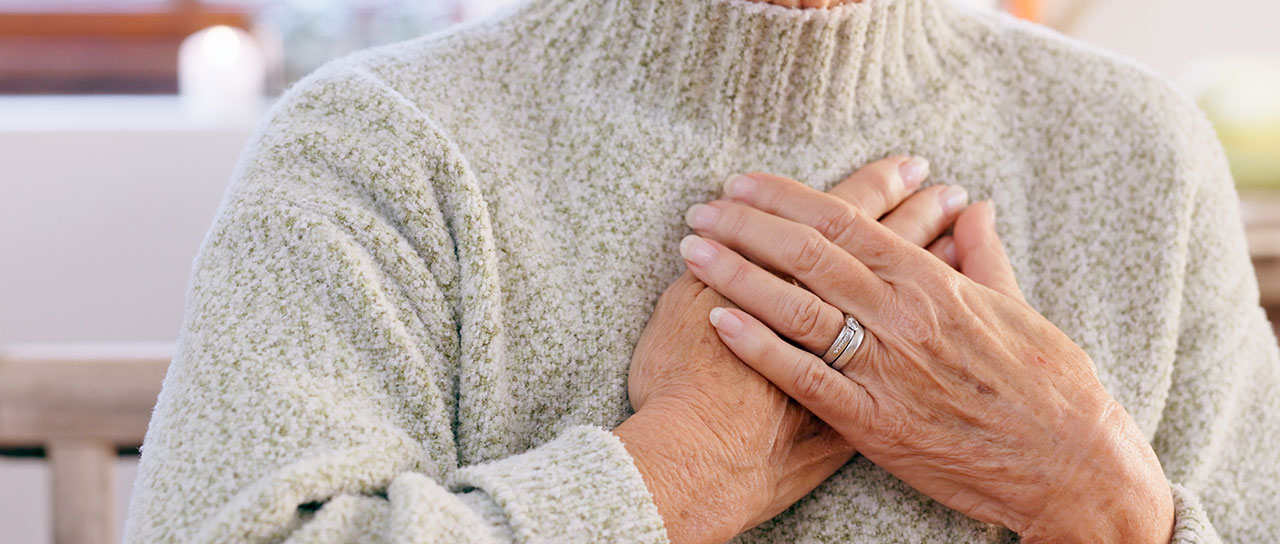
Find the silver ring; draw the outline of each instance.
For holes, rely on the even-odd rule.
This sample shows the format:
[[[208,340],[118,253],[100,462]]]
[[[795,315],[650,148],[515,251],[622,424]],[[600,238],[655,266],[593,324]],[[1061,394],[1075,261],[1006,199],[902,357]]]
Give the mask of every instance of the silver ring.
[[[838,371],[848,364],[861,345],[865,337],[865,330],[855,318],[846,314],[844,326],[831,346],[821,358],[834,369]]]

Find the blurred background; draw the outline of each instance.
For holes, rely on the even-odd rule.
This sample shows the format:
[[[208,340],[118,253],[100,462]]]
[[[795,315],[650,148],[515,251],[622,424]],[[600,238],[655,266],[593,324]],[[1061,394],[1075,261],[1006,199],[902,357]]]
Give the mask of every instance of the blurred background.
[[[413,38],[501,10],[510,0],[0,0],[0,542],[117,542],[135,466],[137,446],[177,334],[190,265],[240,153],[266,108],[287,85],[326,61],[361,48]],[[1227,149],[1244,198],[1245,217],[1266,306],[1280,307],[1280,195],[1280,118],[1280,1],[1264,0],[964,0],[978,8],[1006,10],[1150,66],[1182,86],[1212,118]]]

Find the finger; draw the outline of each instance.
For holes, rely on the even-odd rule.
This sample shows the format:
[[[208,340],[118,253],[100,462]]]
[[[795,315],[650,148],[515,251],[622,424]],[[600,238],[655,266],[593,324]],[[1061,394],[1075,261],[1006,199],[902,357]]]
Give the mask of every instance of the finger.
[[[846,205],[853,205],[869,217],[878,218],[894,209],[917,189],[928,173],[928,163],[920,159],[909,159],[905,157],[892,157],[866,166],[836,185],[826,194],[789,178],[763,173],[731,176],[725,183],[725,195],[735,200],[784,217],[794,218],[820,215],[834,207],[841,209]]]
[[[923,247],[937,239],[954,221],[960,212],[968,202],[968,193],[963,187],[955,186],[936,185],[917,192],[882,219],[881,224],[913,245]]]
[[[743,202],[738,197],[731,201],[716,201],[711,204],[719,207],[732,206],[747,207],[811,228],[843,250],[855,256],[871,270],[877,271],[903,261],[911,245],[879,223],[876,218],[839,199],[815,197],[816,191],[806,188],[809,193],[802,191],[776,190],[777,181],[772,179],[740,178],[730,180],[730,191],[736,193],[743,184],[751,185],[752,195],[764,190],[772,196],[746,199],[758,203]],[[707,219],[689,214],[690,226],[697,229],[696,220]]]
[[[781,279],[716,242],[691,235],[681,241],[680,249],[689,271],[698,279],[751,314],[758,317],[775,332],[794,341],[812,353],[821,355],[831,346],[844,325],[843,312],[827,303],[811,292]]]
[[[867,423],[872,412],[872,400],[868,393],[857,381],[842,373],[832,369],[819,358],[784,342],[766,326],[746,312],[725,308],[711,310],[710,319],[722,341],[744,362],[832,427],[856,446],[861,435],[857,430],[869,428]]]
[[[863,212],[860,208],[834,196],[820,192],[789,179],[763,174],[753,174],[749,177],[731,178],[727,183],[726,192],[735,196],[732,202],[747,205],[758,210],[808,226],[851,253],[861,252],[863,239],[853,232],[862,222],[873,223],[881,212]],[[694,226],[694,216],[689,215],[690,226]],[[883,204],[874,204],[874,208],[879,209]]]
[[[1019,287],[1011,264],[1007,256],[1004,246],[995,229],[994,206],[989,201],[974,204],[961,213],[954,228],[955,254],[960,272],[976,282],[1024,303],[1025,299]]]
[[[956,259],[955,244],[953,236],[948,235],[940,238],[928,247],[928,251],[934,255],[954,269],[958,269],[958,263]]]
[[[716,201],[708,205],[694,205],[686,217],[696,234],[713,240],[765,267],[798,279],[823,300],[849,313],[856,315],[871,314],[877,306],[876,301],[886,300],[888,285],[859,260],[821,235],[814,229],[744,205],[725,201]]]
[[[897,207],[906,197],[917,189],[930,173],[930,166],[927,160],[917,157],[892,156],[866,165],[840,183],[831,188],[828,193],[858,207],[871,217],[879,218]]]

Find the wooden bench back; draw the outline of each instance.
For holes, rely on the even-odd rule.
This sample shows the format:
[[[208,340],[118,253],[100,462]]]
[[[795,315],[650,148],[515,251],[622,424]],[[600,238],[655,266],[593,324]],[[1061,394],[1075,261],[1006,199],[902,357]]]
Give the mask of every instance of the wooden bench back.
[[[96,344],[20,345],[0,347],[0,449],[44,449],[50,467],[54,541],[60,544],[108,544],[118,542],[121,532],[116,504],[115,479],[117,452],[140,446],[165,372],[172,357],[173,344],[157,344]]]

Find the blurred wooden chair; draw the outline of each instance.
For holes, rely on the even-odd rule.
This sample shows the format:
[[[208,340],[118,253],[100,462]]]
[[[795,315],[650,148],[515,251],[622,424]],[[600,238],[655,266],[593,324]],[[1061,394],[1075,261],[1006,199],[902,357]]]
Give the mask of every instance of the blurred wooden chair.
[[[1242,197],[1242,213],[1251,254],[1258,281],[1261,305],[1265,308],[1273,326],[1280,336],[1280,195],[1258,194],[1247,194]]]
[[[140,446],[165,372],[173,354],[173,344],[128,344],[73,344],[19,345],[0,347],[0,450],[43,450],[50,468],[54,541],[59,544],[111,544],[119,541],[121,533],[115,488],[116,462],[120,451]]]

